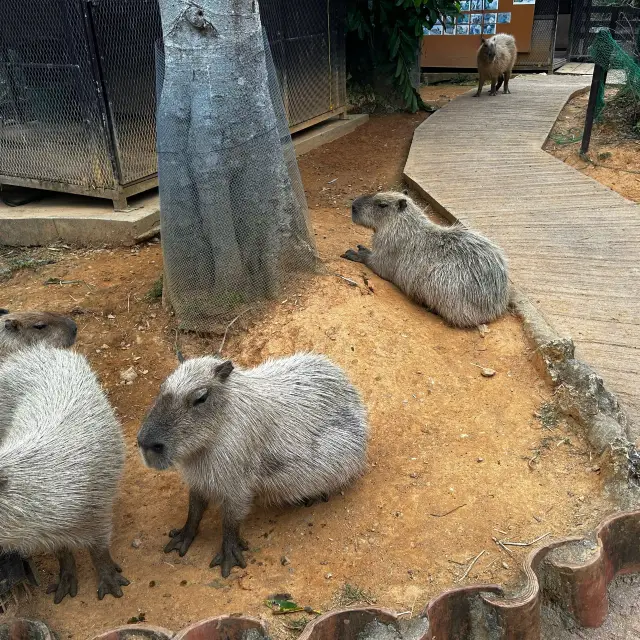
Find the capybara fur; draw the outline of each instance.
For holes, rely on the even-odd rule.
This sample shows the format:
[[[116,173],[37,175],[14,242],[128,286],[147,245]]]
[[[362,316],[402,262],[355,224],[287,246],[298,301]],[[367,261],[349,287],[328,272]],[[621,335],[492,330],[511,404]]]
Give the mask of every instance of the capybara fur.
[[[480,96],[484,83],[490,80],[491,84],[490,95],[496,95],[504,81],[504,94],[510,93],[509,82],[517,57],[516,43],[513,36],[505,33],[500,33],[488,39],[483,38],[482,43],[477,53],[477,62],[479,77],[479,83],[477,92],[475,96]]]
[[[221,552],[213,558],[210,566],[221,566],[222,575],[227,578],[233,566],[246,567],[243,552],[247,547],[240,537],[240,526],[257,497],[269,504],[309,504],[342,490],[362,474],[365,466],[368,428],[365,409],[358,392],[340,368],[321,355],[296,354],[289,357],[267,361],[253,369],[242,369],[216,357],[203,357],[186,360],[165,381],[138,434],[138,445],[146,466],[161,470],[174,466],[181,472],[190,489],[188,518],[183,529],[173,531],[164,552],[175,550],[183,557],[195,537],[200,521],[210,499],[221,505],[223,536]]]
[[[109,550],[112,521],[112,508],[124,462],[124,445],[120,426],[105,395],[85,358],[70,351],[38,344],[12,353],[0,366],[0,386],[7,395],[13,394],[16,399],[10,422],[4,426],[4,433],[0,441],[0,549],[27,555],[49,551],[57,555],[60,565],[59,582],[49,590],[55,592],[54,602],[58,603],[67,595],[76,596],[77,584],[74,551],[87,549],[98,574],[98,596],[101,600],[107,592],[120,598],[123,586],[128,583],[111,557]]]
[[[5,309],[0,309],[0,360],[17,350],[39,343],[44,343],[51,347],[66,348],[74,344],[77,333],[77,325],[72,319],[61,314],[43,311],[36,311],[10,312]]]
[[[439,315],[452,325],[458,327],[471,327],[490,322],[505,313],[509,300],[509,289],[507,263],[502,251],[486,238],[459,225],[443,226],[432,223],[414,201],[404,193],[384,192],[379,194],[361,196],[352,203],[352,218],[354,223],[374,230],[371,250],[358,244],[358,251],[348,250],[342,257],[364,264],[382,278],[393,283],[412,299]]]

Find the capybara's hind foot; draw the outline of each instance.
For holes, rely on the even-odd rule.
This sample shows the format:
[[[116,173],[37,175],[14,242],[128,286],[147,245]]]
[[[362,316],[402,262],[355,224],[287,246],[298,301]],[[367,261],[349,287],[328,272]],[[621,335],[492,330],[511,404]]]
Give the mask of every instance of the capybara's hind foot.
[[[47,589],[47,593],[55,593],[54,598],[54,604],[59,604],[63,599],[67,595],[74,598],[77,594],[77,577],[75,561],[74,557],[71,551],[64,549],[56,553],[60,566],[58,583],[49,585]]]
[[[121,587],[131,584],[124,576],[120,575],[122,570],[121,567],[114,562],[107,547],[95,549],[90,549],[90,554],[96,571],[98,575],[98,588],[97,592],[99,601],[103,599],[105,595],[110,594],[117,598],[122,597],[123,593]]]
[[[77,595],[77,576],[61,570],[59,576],[58,583],[51,584],[47,589],[47,594],[54,593],[54,604],[59,604],[67,594],[68,595],[73,598]]]
[[[318,496],[311,498],[307,498],[302,501],[302,504],[306,507],[310,507],[316,504],[321,501],[324,502],[329,502],[329,497],[327,493],[323,493]]]
[[[505,86],[504,93],[505,94],[511,94],[511,91],[507,88]]]

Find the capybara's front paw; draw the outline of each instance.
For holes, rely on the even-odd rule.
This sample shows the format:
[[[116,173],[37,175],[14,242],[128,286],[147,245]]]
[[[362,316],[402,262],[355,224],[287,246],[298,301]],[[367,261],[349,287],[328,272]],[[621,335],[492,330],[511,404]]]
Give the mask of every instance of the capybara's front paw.
[[[248,550],[248,545],[242,539],[238,538],[233,540],[223,540],[222,550],[213,559],[210,564],[210,567],[221,566],[221,575],[225,578],[229,576],[232,568],[235,566],[245,569],[247,565],[242,552]]]
[[[350,249],[345,252],[345,253],[341,255],[341,258],[356,262],[361,262],[360,258],[357,252],[351,249]]]
[[[98,592],[98,599],[102,600],[107,594],[111,594],[114,598],[119,598],[123,596],[122,586],[128,586],[130,583],[128,579],[121,575],[121,569],[115,562],[111,567],[103,569],[100,573],[97,594]]]
[[[180,557],[184,556],[190,547],[195,537],[192,533],[186,530],[188,528],[184,527],[181,529],[174,529],[170,531],[169,535],[171,539],[164,548],[164,552],[167,553],[177,550]]]

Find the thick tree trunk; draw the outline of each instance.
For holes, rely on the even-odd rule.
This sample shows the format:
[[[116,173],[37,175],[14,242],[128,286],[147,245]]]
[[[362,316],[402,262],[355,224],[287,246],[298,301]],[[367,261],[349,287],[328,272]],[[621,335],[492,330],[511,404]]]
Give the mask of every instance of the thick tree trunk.
[[[306,218],[306,203],[293,183],[299,180],[295,159],[285,158],[282,140],[284,110],[272,101],[282,99],[270,84],[258,5],[254,0],[160,0],[164,43],[164,77],[159,101],[157,124],[163,250],[165,262],[165,285],[177,316],[187,328],[203,329],[209,320],[248,302],[276,296],[285,277],[293,271],[312,270],[315,263],[315,250]]]

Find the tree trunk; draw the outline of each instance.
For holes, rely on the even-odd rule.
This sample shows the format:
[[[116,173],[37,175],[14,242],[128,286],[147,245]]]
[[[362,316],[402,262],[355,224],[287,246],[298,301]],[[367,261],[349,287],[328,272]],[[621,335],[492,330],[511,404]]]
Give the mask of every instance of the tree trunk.
[[[213,319],[242,305],[277,295],[284,280],[292,272],[313,269],[317,258],[306,216],[306,206],[295,159],[286,147],[291,143],[272,64],[268,64],[257,1],[249,0],[160,0],[164,46],[164,72],[157,117],[159,174],[163,249],[165,264],[165,285],[178,318],[186,328],[203,329]]]

